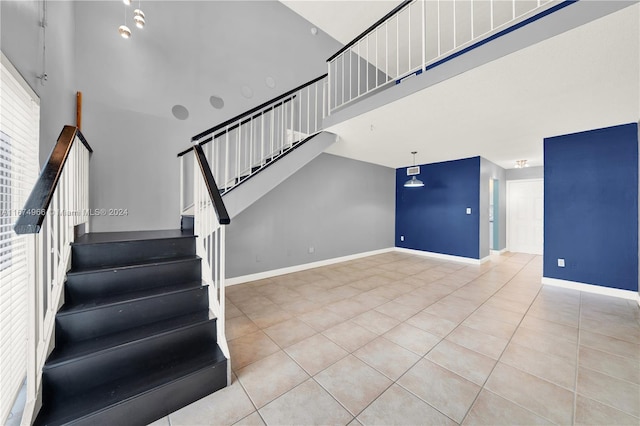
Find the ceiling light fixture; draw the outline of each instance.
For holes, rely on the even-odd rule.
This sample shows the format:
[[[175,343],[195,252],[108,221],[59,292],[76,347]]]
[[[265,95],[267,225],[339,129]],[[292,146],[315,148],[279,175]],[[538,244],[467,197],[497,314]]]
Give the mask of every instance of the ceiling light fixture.
[[[134,17],[133,19],[135,23],[138,28],[143,29],[145,25],[145,16],[141,9],[135,9],[134,13]]]
[[[126,6],[130,6],[131,4],[131,0],[123,0],[123,2]]]
[[[420,180],[415,177],[420,174],[420,167],[415,165],[415,156],[417,153],[417,151],[412,151],[411,153],[413,156],[413,165],[414,166],[407,168],[407,176],[412,176],[412,178],[406,182],[405,181],[404,187],[411,188],[423,187],[424,183]]]
[[[525,168],[530,166],[527,164],[527,160],[526,159],[524,160],[517,160],[515,166],[515,168]]]

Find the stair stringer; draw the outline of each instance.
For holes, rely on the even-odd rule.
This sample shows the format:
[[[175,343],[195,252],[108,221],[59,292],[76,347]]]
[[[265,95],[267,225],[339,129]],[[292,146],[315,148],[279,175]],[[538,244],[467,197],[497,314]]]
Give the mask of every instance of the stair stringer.
[[[323,152],[338,140],[338,135],[324,131],[319,133],[303,144],[279,159],[256,175],[242,183],[223,196],[224,202],[230,217],[233,218],[307,164]]]

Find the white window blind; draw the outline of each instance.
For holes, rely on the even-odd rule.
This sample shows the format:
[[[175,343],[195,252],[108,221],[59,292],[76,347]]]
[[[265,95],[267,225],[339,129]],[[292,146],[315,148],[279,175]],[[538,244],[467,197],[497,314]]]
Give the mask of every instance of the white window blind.
[[[0,372],[0,424],[4,423],[10,412],[12,405],[26,374],[27,304],[27,280],[28,276],[27,263],[27,248],[26,239],[30,236],[19,236],[14,233],[13,226],[30,193],[38,174],[39,127],[40,111],[39,100],[37,96],[3,54],[1,54],[0,71]]]

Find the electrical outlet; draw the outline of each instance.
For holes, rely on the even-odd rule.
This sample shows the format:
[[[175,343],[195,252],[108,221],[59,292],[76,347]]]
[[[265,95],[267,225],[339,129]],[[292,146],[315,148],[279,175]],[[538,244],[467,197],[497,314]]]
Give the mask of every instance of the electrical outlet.
[[[561,258],[559,258],[558,257],[557,262],[558,267],[560,267],[564,268],[565,266],[565,259]]]
[[[400,236],[400,241],[404,241],[404,236]]]
[[[308,249],[308,253],[311,254],[313,254],[315,252],[315,248],[312,246],[311,245]]]
[[[472,211],[471,208],[466,208],[466,214],[469,215],[473,212]]]

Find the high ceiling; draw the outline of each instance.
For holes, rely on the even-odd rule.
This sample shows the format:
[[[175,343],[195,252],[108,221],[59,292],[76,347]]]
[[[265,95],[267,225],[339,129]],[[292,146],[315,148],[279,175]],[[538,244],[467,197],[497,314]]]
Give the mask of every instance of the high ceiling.
[[[428,163],[481,155],[505,168],[513,168],[517,159],[527,159],[532,166],[543,164],[543,138],[629,122],[637,122],[640,117],[640,6],[636,4],[451,78],[445,81],[328,128],[340,136],[341,141],[329,149],[330,153],[396,168],[408,165],[411,161],[410,151],[418,150],[417,163]],[[306,17],[317,25],[336,5],[326,1],[327,6],[316,22],[310,11]],[[361,22],[359,28],[371,25]],[[357,14],[352,16],[358,24]]]

